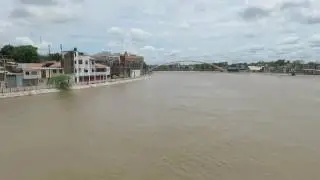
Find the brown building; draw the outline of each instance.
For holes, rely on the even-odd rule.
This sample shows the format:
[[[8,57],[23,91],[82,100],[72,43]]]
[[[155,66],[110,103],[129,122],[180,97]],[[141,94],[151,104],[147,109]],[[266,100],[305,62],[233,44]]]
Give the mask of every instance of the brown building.
[[[65,74],[73,74],[74,72],[74,61],[75,57],[77,54],[77,50],[75,47],[74,51],[66,51],[62,53],[62,58],[61,65],[63,69]]]
[[[119,63],[120,72],[122,72],[124,77],[132,77],[132,71],[135,70],[140,70],[140,74],[143,68],[144,58],[143,56],[140,56],[129,54],[126,52],[122,55],[120,55],[120,65]]]
[[[99,53],[95,55],[94,56],[96,60],[96,62],[106,65],[110,67],[110,73],[111,77],[135,77],[138,75],[140,76],[143,69],[144,61],[144,57],[131,54],[128,54],[126,51],[124,54],[116,53],[102,52],[104,53]]]

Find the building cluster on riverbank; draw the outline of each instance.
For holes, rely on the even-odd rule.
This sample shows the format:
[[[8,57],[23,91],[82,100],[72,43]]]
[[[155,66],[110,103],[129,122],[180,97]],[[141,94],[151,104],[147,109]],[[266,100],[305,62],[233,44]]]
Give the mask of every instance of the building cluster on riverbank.
[[[245,72],[247,71],[252,72],[256,72],[277,73],[289,73],[294,72],[299,74],[312,75],[320,75],[320,63],[311,62],[305,63],[301,61],[291,61],[279,60],[277,61],[265,62],[249,63],[251,64],[244,63],[232,64],[226,67],[229,72]]]
[[[135,78],[143,75],[146,71],[146,67],[143,56],[139,56],[125,52],[126,53],[118,53],[114,54],[106,52],[93,55],[88,55],[77,50],[75,47],[73,51],[61,51],[61,60],[59,61],[52,60],[48,61],[42,61],[38,63],[18,63],[9,57],[3,56],[0,57],[0,93],[5,89],[11,88],[22,89],[26,87],[47,87],[50,79],[61,74],[67,74],[70,78],[71,83],[76,84],[92,84],[103,83],[111,79],[118,78]]]
[[[276,61],[261,62],[251,63],[238,63],[228,64],[227,62],[213,63],[190,64],[186,64],[174,63],[175,64],[157,66],[157,65],[150,67],[152,68],[156,67],[155,70],[162,71],[221,71],[215,67],[217,66],[222,68],[229,72],[256,72],[279,73],[289,73],[293,71],[296,73],[310,75],[320,75],[320,63],[311,62],[305,63],[301,61],[294,61],[278,60]]]

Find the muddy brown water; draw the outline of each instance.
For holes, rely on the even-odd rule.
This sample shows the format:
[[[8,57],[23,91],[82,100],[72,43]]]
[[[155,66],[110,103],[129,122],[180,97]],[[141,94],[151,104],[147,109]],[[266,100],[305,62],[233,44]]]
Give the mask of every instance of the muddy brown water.
[[[168,73],[155,73],[151,79],[113,86],[80,90],[65,94],[56,93],[25,97],[0,99],[0,179],[7,180],[120,180],[210,180],[214,179],[225,180],[287,180],[320,179],[320,77],[302,76],[243,74],[172,72]]]

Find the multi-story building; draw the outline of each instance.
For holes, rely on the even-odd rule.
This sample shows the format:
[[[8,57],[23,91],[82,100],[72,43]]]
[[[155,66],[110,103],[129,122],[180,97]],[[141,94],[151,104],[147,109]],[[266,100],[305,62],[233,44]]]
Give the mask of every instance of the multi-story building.
[[[107,66],[110,67],[110,77],[115,76],[119,76],[120,72],[120,67],[119,69],[120,63],[120,53],[100,52],[102,53],[99,53],[92,56],[95,58],[96,62]]]
[[[64,69],[64,70],[67,74],[71,74],[74,78],[74,82],[77,83],[93,83],[102,81],[106,81],[108,77],[110,74],[110,69],[108,66],[98,63],[96,63],[96,59],[94,57],[78,52],[76,48],[75,47],[74,51],[70,51],[66,52],[63,53],[63,61],[62,65]]]
[[[141,76],[143,70],[144,58],[143,56],[138,56],[133,54],[129,54],[126,52],[122,55],[120,55],[120,72],[123,72],[123,76],[126,77],[137,77]]]
[[[124,54],[116,53],[103,52],[95,55],[94,56],[96,60],[96,62],[106,65],[110,67],[111,71],[110,75],[113,77],[115,76],[120,77],[138,77],[142,75],[143,74],[144,62],[144,58],[143,56],[139,56],[125,52]]]

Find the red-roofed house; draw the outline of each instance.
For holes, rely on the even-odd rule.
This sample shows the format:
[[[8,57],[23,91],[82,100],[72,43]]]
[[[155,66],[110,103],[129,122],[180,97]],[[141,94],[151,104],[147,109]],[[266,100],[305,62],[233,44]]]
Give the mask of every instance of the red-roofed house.
[[[46,61],[48,62],[40,63],[22,63],[18,64],[18,69],[19,67],[22,71],[23,76],[22,76],[21,82],[17,83],[18,85],[27,86],[36,86],[40,84],[46,84],[48,80],[49,79],[54,76],[61,74],[63,74],[63,70],[60,62],[50,61]]]

